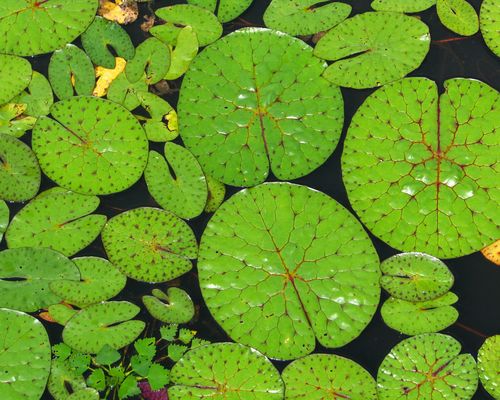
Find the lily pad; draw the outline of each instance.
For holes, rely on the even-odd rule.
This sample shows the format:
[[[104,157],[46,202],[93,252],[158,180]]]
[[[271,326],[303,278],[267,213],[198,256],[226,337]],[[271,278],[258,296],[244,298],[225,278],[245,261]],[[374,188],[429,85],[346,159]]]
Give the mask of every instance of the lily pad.
[[[156,319],[168,323],[180,324],[187,323],[194,317],[195,311],[193,302],[188,293],[179,288],[173,287],[168,289],[166,294],[158,289],[153,289],[152,294],[154,296],[143,296],[142,300],[147,310]]]
[[[392,400],[400,398],[419,400],[427,400],[434,397],[449,400],[471,400],[478,386],[478,375],[474,358],[469,354],[460,354],[461,344],[450,336],[436,333],[415,336],[402,341],[393,348],[380,365],[377,378],[379,400]]]
[[[415,13],[423,11],[428,9],[436,4],[436,0],[414,0],[410,1],[406,0],[374,0],[371,4],[372,8],[377,11],[389,11],[409,13]]]
[[[499,164],[500,153],[496,150],[500,139],[497,122],[500,118],[500,97],[498,92],[482,82],[469,79],[452,79],[444,82],[445,91],[438,100],[437,84],[425,78],[408,78],[387,85],[370,95],[354,116],[347,134],[342,161],[343,177],[352,207],[369,230],[393,247],[405,251],[420,251],[444,258],[463,256],[481,249],[500,237],[495,192],[500,177],[494,166]]]
[[[145,327],[145,322],[138,320],[132,320],[140,311],[139,307],[131,303],[124,301],[117,301],[115,302],[105,302],[94,304],[78,312],[66,325],[63,331],[63,338],[64,342],[75,350],[84,353],[95,354],[99,352],[103,346],[107,345],[115,349],[119,349],[126,346],[134,341],[138,337]]]
[[[445,264],[440,260],[432,256],[422,253],[403,253],[391,257],[383,261],[380,266],[383,274],[380,280],[381,286],[394,297],[400,299],[414,302],[430,300],[439,297],[448,291],[452,286],[454,282],[454,276]]]
[[[35,196],[40,186],[41,176],[40,168],[34,152],[28,146],[18,139],[10,135],[4,134],[0,134],[0,199],[19,202],[28,200]]]
[[[417,18],[400,13],[380,12],[367,12],[348,19],[336,26],[320,39],[314,50],[314,54],[319,57],[334,62],[327,69],[323,76],[337,85],[359,89],[380,86],[400,79],[420,66],[429,50],[430,44],[430,36],[428,26]]]
[[[190,219],[199,215],[203,212],[207,198],[207,183],[203,172],[196,158],[192,155],[190,151],[179,145],[172,143],[166,143],[164,149],[166,160],[162,155],[155,151],[150,151],[148,163],[144,174],[148,188],[148,190],[156,202],[163,208],[171,212],[184,219]]]
[[[268,359],[256,351],[243,345],[232,343],[218,343],[197,347],[187,352],[180,361],[175,364],[171,371],[171,382],[175,385],[168,389],[168,396],[170,400],[192,400],[206,398],[217,400],[227,399],[236,400],[261,400],[283,399],[284,386],[278,371]]]
[[[17,95],[29,85],[32,77],[32,68],[30,63],[23,58],[11,55],[0,54],[0,81],[2,84],[0,87],[0,105],[6,103]],[[2,13],[0,7],[0,30],[1,28],[2,21],[1,17]]]
[[[194,5],[204,8],[216,14],[220,22],[224,23],[231,21],[235,19],[245,11],[251,4],[253,0],[188,0],[188,3]]]
[[[46,117],[39,118],[33,131],[32,145],[44,173],[51,179],[63,187],[80,193],[91,194],[109,194],[122,191],[133,185],[141,176],[147,162],[148,141],[141,126],[134,116],[122,106],[110,101],[93,97],[74,97],[54,104],[50,111],[54,119]]]
[[[24,313],[12,310],[0,309],[0,383],[0,398],[7,400],[37,400],[41,398],[50,372],[51,354],[49,338],[43,325],[36,319]]]
[[[107,94],[107,99],[120,104],[130,111],[133,110],[141,105],[141,101],[138,97],[138,94],[147,93],[148,89],[148,85],[145,81],[145,78],[133,83],[128,80],[124,72],[119,75],[116,78],[109,86]]]
[[[51,86],[46,77],[37,71],[33,71],[32,77],[26,91],[22,92],[16,97],[15,102],[18,103],[25,104],[26,108],[22,113],[28,116],[38,117],[43,115],[47,115],[53,103],[53,95]]]
[[[485,42],[493,53],[500,57],[500,4],[495,0],[484,0],[481,5],[480,16],[480,29]]]
[[[206,176],[207,187],[208,191],[207,201],[205,206],[204,211],[209,213],[214,212],[217,210],[224,200],[226,192],[226,188],[224,184],[218,181],[210,176]]]
[[[286,180],[304,176],[320,166],[332,153],[339,139],[343,122],[343,101],[339,88],[332,85],[321,77],[326,65],[312,55],[312,49],[302,41],[283,34],[265,29],[243,29],[226,36],[207,48],[195,58],[184,78],[178,104],[179,130],[186,146],[198,159],[205,173],[224,183],[239,186],[253,186],[266,180],[270,168],[278,179]]]
[[[175,48],[172,49],[172,54],[170,67],[164,79],[170,80],[174,80],[182,76],[188,69],[192,61],[196,56],[198,54],[199,46],[197,35],[191,26],[187,26],[182,28],[177,37]]]
[[[27,108],[27,104],[13,103],[6,103],[0,107],[0,134],[5,134],[13,136],[17,138],[23,136],[25,132],[33,128],[33,127],[36,122],[36,118],[23,115]]]
[[[352,8],[350,5],[339,2],[324,2],[316,0],[273,0],[263,15],[265,25],[270,28],[287,33],[294,36],[301,35],[309,35],[328,30],[346,19],[349,15]]]
[[[6,240],[10,248],[25,247],[48,247],[70,256],[83,249],[96,239],[106,222],[106,216],[102,215],[90,214],[99,206],[99,198],[95,196],[88,196],[66,191],[60,188],[52,188],[40,194],[15,215],[6,233]]]
[[[107,300],[115,296],[125,287],[126,281],[126,277],[107,260],[96,257],[84,257],[72,259],[80,271],[81,281],[67,280],[62,280],[50,283],[50,290],[57,295],[67,303],[75,305],[81,308],[98,302]]]
[[[191,259],[197,258],[197,244],[193,231],[183,220],[168,212],[159,209],[143,207],[130,210],[120,214],[110,219],[103,230],[102,235],[103,244],[110,261],[126,275],[137,280],[149,282],[164,282],[176,278],[189,271],[192,267]]]
[[[48,314],[51,319],[55,322],[61,325],[65,325],[78,311],[64,304],[53,304],[48,307]],[[77,282],[79,281],[74,281]],[[50,282],[53,283],[55,282]]]
[[[487,338],[479,350],[478,355],[478,366],[479,376],[482,384],[485,389],[493,398],[498,399],[500,398],[500,382],[499,378],[500,368],[500,334]]]
[[[210,221],[201,240],[198,265],[200,285],[204,299],[213,316],[233,340],[253,347],[272,358],[291,359],[311,353],[317,342],[326,347],[340,347],[355,339],[370,321],[377,307],[380,293],[378,257],[366,233],[354,217],[331,197],[306,187],[284,183],[262,184],[238,193],[225,202],[216,212]]]
[[[100,399],[98,391],[92,388],[85,388],[80,390],[69,395],[66,400],[98,400]]]
[[[465,0],[437,0],[436,6],[437,8],[437,13],[440,20],[448,29],[460,35],[467,36],[474,35],[479,29],[479,18],[473,6]]]
[[[55,400],[67,400],[71,393],[75,393],[86,388],[86,385],[84,377],[72,368],[70,366],[67,360],[54,359],[52,362],[51,370],[47,385],[47,388],[49,392]]]
[[[0,243],[1,241],[9,223],[9,217],[10,211],[9,213],[9,208],[5,202],[6,201],[0,200]]]
[[[146,133],[148,140],[156,142],[163,142],[173,140],[178,136],[177,114],[170,104],[162,98],[152,93],[145,91],[135,92],[135,97],[139,100],[143,108],[150,114],[150,118],[146,118],[143,127]]]
[[[315,354],[304,357],[293,362],[284,369],[282,376],[285,386],[285,400],[301,399],[314,400],[340,399],[363,400],[377,400],[377,387],[374,379],[362,366],[351,360],[337,355],[323,354]]]
[[[129,81],[134,83],[141,79],[144,75],[146,71],[146,83],[150,84],[154,84],[160,81],[165,76],[169,69],[170,65],[170,51],[167,45],[154,37],[147,39],[136,48],[135,55],[127,64],[126,69],[126,74]]]

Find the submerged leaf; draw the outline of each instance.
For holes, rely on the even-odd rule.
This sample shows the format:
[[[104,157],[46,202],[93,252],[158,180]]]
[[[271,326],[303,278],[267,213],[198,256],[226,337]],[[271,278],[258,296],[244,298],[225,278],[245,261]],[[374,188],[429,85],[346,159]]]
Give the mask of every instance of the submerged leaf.
[[[97,81],[94,89],[91,95],[98,97],[102,97],[106,95],[109,87],[116,78],[120,74],[124,71],[127,63],[124,59],[120,57],[115,57],[115,66],[113,69],[109,69],[99,66],[95,66],[95,74]]]
[[[30,63],[23,58],[11,55],[0,54],[0,105],[6,103],[25,89],[29,84],[32,78],[32,68]],[[1,28],[1,8],[0,4],[0,30]]]
[[[487,338],[479,350],[477,358],[479,375],[482,385],[491,396],[496,399],[500,399],[500,382],[499,378],[500,368],[500,334]]]
[[[216,14],[220,22],[224,23],[235,19],[245,11],[251,4],[253,0],[187,0],[188,3],[194,5],[204,8]]]
[[[199,48],[198,39],[196,33],[190,26],[186,26],[178,34],[175,47],[172,51],[170,68],[165,76],[165,79],[170,80],[174,80],[182,76],[188,69],[192,61],[198,53]]]
[[[492,52],[500,58],[500,3],[496,0],[483,0],[480,11],[480,29],[485,42]]]
[[[130,82],[135,83],[144,76],[144,72],[146,72],[146,82],[150,85],[159,82],[168,72],[170,65],[170,52],[169,47],[159,40],[155,38],[148,38],[137,47],[134,58],[131,59],[127,65],[126,72],[127,78]]]
[[[163,322],[179,324],[187,323],[194,317],[195,311],[193,302],[188,293],[179,288],[172,287],[168,289],[166,294],[158,289],[153,289],[152,296],[143,296],[142,300],[147,310],[154,318]]]
[[[479,29],[479,18],[473,6],[465,0],[437,0],[437,13],[442,23],[450,30],[460,35],[467,36],[474,35]]]

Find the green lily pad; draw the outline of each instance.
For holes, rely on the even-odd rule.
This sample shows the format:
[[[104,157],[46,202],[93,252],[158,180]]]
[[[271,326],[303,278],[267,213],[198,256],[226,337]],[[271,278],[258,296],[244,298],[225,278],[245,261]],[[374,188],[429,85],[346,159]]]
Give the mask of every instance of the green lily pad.
[[[234,400],[261,400],[283,399],[284,386],[278,371],[268,359],[256,351],[243,345],[232,343],[218,343],[197,347],[187,352],[174,366],[171,371],[171,382],[175,385],[168,389],[168,396],[170,400],[191,400],[209,398],[215,400],[229,399]]]
[[[41,193],[20,211],[14,217],[6,233],[7,244],[9,248],[26,247],[49,247],[69,257],[83,249],[95,240],[106,222],[106,215],[91,214],[99,205],[99,197],[82,195],[59,188],[53,188]]]
[[[28,146],[18,139],[10,135],[4,134],[0,134],[0,199],[19,202],[28,200],[35,196],[38,191],[40,186],[41,176],[40,168],[35,155],[29,146]]]
[[[198,54],[199,46],[197,35],[191,26],[183,27],[178,34],[175,47],[172,50],[171,62],[170,67],[164,78],[168,80],[174,80],[185,74],[189,67],[192,61],[196,56]]]
[[[98,391],[92,388],[85,388],[73,393],[66,398],[66,400],[98,400],[100,399]]]
[[[273,0],[263,15],[265,25],[270,28],[287,33],[294,36],[301,35],[309,35],[328,30],[346,19],[349,15],[352,8],[350,5],[339,2],[327,2],[323,4],[317,0]]]
[[[445,293],[453,286],[454,280],[454,276],[445,264],[440,260],[432,256],[422,253],[402,253],[391,257],[383,261],[380,266],[383,274],[380,280],[381,286],[393,297],[411,302],[431,300],[437,298]]]
[[[238,193],[222,204],[210,221],[202,237],[198,265],[200,285],[204,299],[213,316],[233,340],[253,347],[272,358],[291,359],[311,353],[317,342],[326,347],[340,347],[355,339],[368,324],[375,312],[380,296],[378,257],[366,233],[354,217],[331,197],[306,187],[284,183],[262,184]]]
[[[6,103],[17,95],[29,85],[32,77],[32,68],[30,63],[23,58],[11,55],[0,54],[0,82],[2,82],[0,89],[0,105]],[[0,30],[1,28],[2,19],[1,7],[0,10]]]
[[[54,399],[55,400],[67,400],[71,393],[75,393],[86,388],[85,380],[83,376],[71,368],[67,360],[54,359],[52,362],[51,370],[47,385],[47,389]]]
[[[143,125],[148,140],[156,142],[163,142],[173,140],[178,136],[177,116],[176,112],[169,103],[160,97],[152,93],[146,91],[136,92],[135,95],[144,109],[150,114],[150,118],[146,118],[145,122]]]
[[[150,84],[154,84],[160,81],[165,76],[169,69],[170,65],[170,51],[167,45],[154,37],[147,39],[136,48],[135,55],[126,65],[126,75],[129,81],[134,83],[141,79],[144,75],[146,71],[146,83]]]
[[[433,398],[437,398],[449,400],[471,400],[478,386],[478,375],[474,358],[469,354],[459,354],[461,350],[461,344],[450,336],[436,333],[415,336],[402,341],[394,347],[379,367],[377,379],[379,400],[392,400],[402,398],[418,400],[427,400]]]
[[[78,311],[63,304],[53,304],[48,307],[48,313],[51,318],[57,323],[61,325],[65,325]],[[79,281],[74,281],[77,282]],[[53,283],[55,282],[50,282]]]
[[[12,310],[0,309],[0,383],[0,398],[7,400],[37,400],[41,398],[50,372],[51,354],[49,338],[43,325],[36,319],[24,313]]]
[[[251,4],[253,0],[187,0],[188,3],[194,5],[204,8],[216,14],[220,22],[224,23],[231,21],[235,19],[245,11]]]
[[[150,151],[148,163],[144,174],[149,192],[156,202],[163,208],[171,212],[184,219],[190,219],[199,215],[203,212],[207,199],[208,192],[206,180],[203,172],[196,158],[192,155],[190,151],[179,145],[172,143],[166,143],[164,148],[165,158],[156,151]]]
[[[126,277],[107,260],[96,257],[84,257],[72,259],[80,271],[81,281],[67,280],[62,280],[50,283],[50,290],[57,295],[67,303],[75,305],[81,308],[98,302],[107,300],[115,296],[125,287],[126,281]]]
[[[49,79],[54,92],[59,99],[71,98],[75,92],[79,95],[92,95],[95,84],[95,76],[93,64],[85,52],[78,47],[72,44],[67,44],[66,46],[54,52],[49,62],[48,73]]]
[[[226,192],[226,188],[224,184],[210,176],[206,176],[206,180],[208,192],[207,201],[205,206],[204,211],[209,213],[214,212],[217,210],[224,200]]]
[[[46,117],[39,118],[33,131],[32,146],[39,160],[41,168],[46,175],[61,186],[80,193],[91,194],[109,194],[122,191],[133,185],[141,176],[147,162],[148,141],[141,126],[134,116],[122,106],[110,101],[93,97],[73,97],[54,104],[50,111],[54,119]]]
[[[415,13],[423,11],[428,9],[436,4],[436,0],[414,0],[410,1],[406,0],[372,0],[371,6],[374,10],[379,11],[389,11],[409,13]]]
[[[5,202],[6,201],[0,200],[0,243],[1,241],[9,223],[9,217],[10,213],[9,208]]]
[[[352,207],[369,230],[393,247],[405,251],[421,251],[442,258],[458,257],[477,251],[494,242],[500,235],[498,224],[498,210],[494,193],[500,178],[495,168],[499,161],[499,154],[496,150],[500,137],[497,123],[500,118],[500,97],[497,91],[480,81],[468,79],[452,79],[444,82],[445,91],[438,100],[437,84],[425,78],[407,78],[383,87],[370,95],[354,116],[347,134],[342,161],[343,178]]]
[[[145,81],[145,78],[133,83],[128,80],[125,73],[121,72],[108,88],[107,99],[120,104],[130,111],[133,110],[141,105],[141,101],[138,97],[138,94],[147,93],[148,89],[148,85]]]
[[[63,339],[65,343],[74,349],[82,353],[97,354],[105,344],[115,349],[119,349],[126,346],[134,341],[138,337],[145,327],[145,322],[138,320],[132,320],[140,311],[139,307],[131,303],[124,301],[117,301],[115,302],[104,302],[91,305],[79,311],[66,325],[63,331]]]
[[[294,361],[285,368],[282,375],[286,390],[285,395],[285,400],[301,399],[314,400],[341,399],[364,400],[377,400],[377,390],[375,380],[362,366],[351,360],[337,355],[323,354],[313,354]]]
[[[270,168],[276,177],[282,180],[293,179],[306,175],[321,165],[332,153],[338,141],[343,123],[343,102],[339,88],[332,85],[321,77],[326,65],[312,55],[312,49],[302,41],[281,33],[263,29],[243,29],[226,36],[207,48],[195,58],[184,78],[178,104],[179,130],[186,146],[198,159],[205,173],[224,183],[239,186],[252,186],[266,180]]]
[[[440,20],[448,29],[460,35],[467,36],[474,35],[479,29],[479,18],[473,6],[465,0],[437,0],[436,6],[437,8],[437,13]]]
[[[25,132],[33,128],[33,127],[36,122],[36,118],[24,115],[24,113],[27,109],[27,104],[13,103],[6,103],[0,107],[0,134],[5,134],[13,136],[17,138],[23,136]]]
[[[382,317],[385,323],[391,328],[407,335],[415,335],[440,331],[455,323],[459,316],[458,312],[452,305],[458,301],[458,297],[453,292],[448,292],[442,296],[431,300],[416,302],[411,302],[391,297],[382,306],[381,311]]]
[[[173,287],[167,289],[167,294],[158,289],[153,289],[152,294],[154,296],[143,296],[142,300],[147,310],[156,319],[168,323],[180,324],[187,323],[194,317],[195,311],[193,302],[188,293],[179,288]]]
[[[359,89],[380,86],[400,79],[420,66],[429,50],[430,42],[429,27],[417,18],[400,13],[378,12],[367,12],[348,19],[335,27],[319,40],[314,50],[315,55],[324,59],[334,61],[326,70],[323,76],[337,85]]]
[[[97,10],[98,0],[46,0],[42,1],[30,0],[15,0],[13,1],[2,1],[0,8],[0,36],[2,40],[0,44],[0,53],[16,54],[23,56],[31,56],[51,52],[71,42],[81,34],[93,20]]]
[[[500,4],[495,0],[484,0],[481,5],[480,16],[480,29],[485,42],[493,53],[500,57]]]
[[[190,260],[197,258],[197,244],[193,231],[183,220],[168,212],[159,209],[143,207],[130,210],[120,214],[110,219],[103,230],[102,235],[103,244],[110,261],[126,275],[137,280],[149,282],[164,282],[176,278],[189,271],[193,267]]]
[[[115,68],[115,56],[110,50],[110,46],[114,51],[117,56],[129,60],[133,58],[135,54],[135,49],[131,40],[127,32],[118,24],[114,22],[98,16],[81,36],[82,44],[84,49],[94,64],[110,69]]]
[[[499,378],[500,366],[500,334],[487,338],[479,350],[477,359],[478,365],[479,377],[483,386],[488,393],[496,399],[500,399],[500,382]]]
[[[46,77],[37,71],[33,71],[32,77],[26,91],[22,92],[16,97],[15,102],[18,103],[25,104],[26,108],[23,113],[28,116],[37,117],[48,114],[53,102],[53,95],[51,86]]]

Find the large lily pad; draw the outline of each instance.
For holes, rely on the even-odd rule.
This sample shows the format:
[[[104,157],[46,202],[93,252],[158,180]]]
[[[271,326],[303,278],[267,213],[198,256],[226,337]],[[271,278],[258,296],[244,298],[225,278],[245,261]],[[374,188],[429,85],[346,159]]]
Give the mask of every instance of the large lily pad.
[[[0,200],[0,243],[1,241],[9,223],[9,217],[10,213],[9,208],[5,202],[6,201]]]
[[[192,4],[200,7],[205,8],[210,11],[216,13],[219,20],[223,23],[233,20],[243,13],[251,4],[253,0],[187,0],[189,4]]]
[[[277,370],[268,359],[256,351],[243,345],[231,343],[218,343],[197,347],[187,352],[181,360],[174,365],[171,372],[171,382],[175,385],[168,389],[169,400],[191,400],[209,398],[215,400],[229,399],[234,400],[263,400],[282,399],[284,390],[283,383]]]
[[[25,91],[21,92],[15,99],[16,103],[26,104],[26,108],[22,113],[27,116],[37,117],[48,114],[53,102],[53,95],[51,85],[45,76],[34,70],[32,76],[30,83]]]
[[[10,248],[25,247],[48,247],[70,256],[85,248],[98,236],[106,221],[106,216],[102,215],[90,214],[99,206],[99,198],[95,196],[88,196],[66,191],[60,188],[53,188],[41,193],[20,211],[14,217],[6,233],[6,240]]]
[[[2,83],[0,87],[0,106],[13,98],[28,86],[32,77],[32,68],[30,63],[23,58],[11,55],[0,54],[0,82]],[[1,6],[0,4],[0,29],[1,27]]]
[[[336,201],[325,195],[303,186],[281,183],[261,185],[238,193],[225,202],[212,217],[202,237],[198,265],[200,285],[204,299],[213,316],[233,340],[253,347],[273,358],[290,359],[309,354],[314,350],[317,341],[326,347],[340,347],[356,338],[372,318],[379,300],[379,265],[376,253],[367,235],[357,220]]]
[[[264,29],[243,29],[226,36],[207,48],[195,58],[184,78],[178,106],[179,128],[183,141],[198,159],[205,172],[223,183],[241,186],[251,186],[265,181],[270,168],[276,177],[283,180],[296,178],[306,175],[322,164],[332,153],[339,138],[343,122],[343,103],[340,90],[320,76],[325,71],[325,64],[312,56],[312,49],[302,41],[280,33]]]
[[[131,303],[124,301],[117,301],[115,302],[105,302],[94,304],[80,311],[72,318],[68,322],[63,331],[63,339],[66,344],[78,351],[84,353],[96,354],[101,350],[103,346],[107,345],[115,349],[119,349],[131,343],[138,337],[145,327],[145,322],[138,320],[132,320],[140,311],[139,307]]]
[[[146,82],[149,84],[154,84],[161,80],[166,74],[170,66],[170,51],[167,45],[166,45],[156,38],[148,38],[136,48],[135,56],[127,63],[126,70],[127,77],[130,82],[135,83],[144,76],[144,72],[146,72]]]
[[[500,370],[500,335],[497,335],[487,338],[479,350],[477,359],[478,361],[478,369],[481,382],[484,388],[496,399],[500,399],[500,382],[499,378]]]
[[[192,267],[191,259],[195,259],[197,255],[197,244],[193,231],[183,220],[168,212],[159,209],[146,207],[133,209],[120,214],[109,220],[102,232],[102,240],[107,254],[111,262],[125,274],[134,279],[149,282],[164,282],[175,278],[189,271]]]
[[[379,368],[377,379],[379,400],[392,400],[401,398],[419,400],[425,400],[436,398],[451,400],[470,400],[477,389],[478,381],[478,375],[474,358],[469,354],[460,354],[461,344],[450,336],[434,333],[411,337],[397,344],[385,358]]]
[[[314,354],[302,358],[291,363],[284,369],[282,376],[285,386],[285,400],[299,399],[316,400],[340,399],[363,400],[377,400],[377,387],[374,379],[362,366],[351,360],[337,355],[323,354]]]
[[[187,323],[194,317],[195,311],[193,302],[188,293],[179,288],[171,287],[165,293],[158,289],[153,289],[152,294],[154,296],[143,296],[142,299],[145,306],[148,311],[154,318],[167,323],[180,324]]]
[[[314,54],[323,59],[334,61],[325,72],[324,77],[337,85],[359,89],[379,86],[402,78],[420,65],[429,51],[430,39],[429,29],[426,24],[416,18],[399,13],[381,12],[367,12],[348,19],[335,27],[322,37],[315,47]]]
[[[436,0],[410,0],[412,1],[404,0],[372,0],[371,6],[374,10],[379,11],[389,11],[409,13],[415,13],[423,11],[431,7],[436,4]]]
[[[438,15],[441,22],[450,30],[461,35],[468,36],[474,35],[479,29],[479,18],[473,6],[465,0],[437,0],[436,6]]]
[[[480,16],[480,29],[485,42],[493,53],[500,57],[500,4],[495,0],[484,0],[481,5]]]
[[[84,31],[94,18],[98,4],[98,0],[46,0],[42,1],[32,0],[8,0],[0,2],[0,36],[2,40],[0,44],[0,52],[25,56],[31,56],[50,52],[62,47],[75,39]]]
[[[7,400],[37,400],[41,398],[50,372],[51,360],[51,354],[49,338],[42,324],[36,319],[22,312],[4,309],[0,309],[0,398]]]
[[[498,92],[482,82],[468,79],[451,79],[444,83],[445,91],[439,100],[436,83],[424,78],[407,78],[386,86],[373,93],[357,111],[349,128],[342,157],[343,177],[352,206],[369,230],[395,248],[405,251],[421,251],[443,258],[459,257],[481,249],[500,237],[496,187],[499,180],[498,167],[500,154],[497,150],[500,137],[497,123],[500,118],[500,97]]]
[[[141,176],[146,165],[148,144],[146,136],[140,124],[130,112],[120,105],[110,101],[93,97],[74,97],[54,104],[50,111],[54,119],[46,117],[39,118],[33,131],[32,145],[44,173],[61,186],[80,193],[93,194],[108,194],[122,191],[135,183]]]

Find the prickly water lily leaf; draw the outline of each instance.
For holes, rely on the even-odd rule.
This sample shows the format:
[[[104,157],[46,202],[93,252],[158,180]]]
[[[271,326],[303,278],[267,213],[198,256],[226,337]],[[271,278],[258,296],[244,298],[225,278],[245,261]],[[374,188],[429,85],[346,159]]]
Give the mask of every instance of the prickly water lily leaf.
[[[497,265],[500,265],[500,239],[482,249],[481,251],[485,258]]]
[[[445,91],[439,99],[436,83],[424,78],[407,78],[383,87],[368,97],[353,118],[346,138],[342,160],[343,177],[352,206],[369,230],[393,247],[405,251],[421,251],[443,258],[459,257],[481,249],[500,237],[495,192],[500,176],[495,168],[499,163],[499,154],[496,150],[500,137],[497,123],[500,118],[500,97],[497,91],[480,81],[465,79],[452,79],[444,82]]]
[[[172,143],[166,143],[164,148],[165,158],[156,151],[150,151],[148,163],[144,174],[148,188],[148,190],[156,202],[163,208],[171,212],[184,219],[190,219],[196,217],[202,213],[206,203],[208,193],[206,180],[203,172],[198,162],[189,150],[179,145]]]
[[[279,373],[270,361],[260,353],[248,347],[233,343],[218,343],[198,347],[187,352],[174,366],[171,371],[171,382],[175,385],[168,389],[168,396],[170,400],[191,400],[208,398],[216,400],[229,399],[236,400],[283,399],[284,385]]]
[[[116,301],[114,302],[104,302],[91,305],[79,311],[66,325],[63,331],[63,339],[66,344],[78,351],[84,353],[95,354],[99,352],[103,346],[107,345],[115,349],[119,349],[133,342],[140,334],[143,330],[145,326],[144,322],[139,320],[132,320],[140,311],[139,307],[131,303],[124,301]]]
[[[107,92],[107,99],[120,104],[130,111],[133,110],[141,105],[141,101],[138,97],[138,94],[147,93],[148,89],[148,85],[145,81],[145,78],[133,83],[128,80],[125,73],[123,72],[117,76],[110,85]]]
[[[500,334],[487,338],[479,350],[477,359],[479,375],[482,385],[491,396],[496,399],[500,399],[500,382],[499,378],[500,366]]]
[[[293,35],[309,35],[328,30],[346,19],[349,15],[352,8],[350,5],[339,2],[324,2],[316,0],[273,0],[264,13],[264,22],[267,27]]]
[[[93,194],[109,194],[119,192],[130,187],[140,178],[147,163],[148,141],[140,124],[131,113],[122,106],[110,101],[93,97],[75,97],[55,103],[51,109],[53,119],[46,117],[39,118],[33,132],[32,145],[44,173],[51,179],[63,187],[80,193]]]
[[[69,364],[67,360],[54,359],[52,362],[50,374],[47,385],[48,390],[55,400],[67,400],[69,395],[86,388],[86,385],[84,377],[73,369]]]
[[[170,104],[162,98],[152,93],[145,91],[135,92],[135,97],[139,100],[142,107],[150,114],[150,118],[145,118],[143,125],[148,140],[156,142],[164,142],[174,140],[178,135],[178,131],[177,114]]]
[[[67,305],[63,304],[53,304],[48,307],[48,315],[50,319],[57,323],[61,325],[65,325],[78,311]],[[77,282],[79,281],[74,281]],[[55,282],[50,282],[53,283]]]
[[[485,42],[493,53],[500,57],[500,4],[495,0],[484,0],[481,5],[480,16],[480,29]]]
[[[180,324],[187,323],[194,317],[195,311],[193,302],[188,293],[179,288],[172,287],[168,289],[166,294],[158,289],[153,289],[152,294],[154,296],[143,296],[142,299],[145,306],[148,311],[154,318],[167,323]]]
[[[471,400],[478,386],[478,375],[474,358],[469,354],[460,354],[461,347],[460,343],[450,336],[436,333],[430,333],[412,337],[398,343],[385,358],[379,368],[377,379],[379,400],[392,400],[401,398],[419,400],[427,400],[433,398],[439,398],[449,400]]]
[[[276,177],[283,180],[296,178],[306,175],[321,165],[333,152],[341,132],[343,121],[343,101],[339,88],[332,85],[321,77],[326,65],[312,55],[312,49],[304,42],[281,33],[263,29],[243,29],[226,36],[201,52],[192,63],[183,81],[178,108],[180,133],[186,146],[197,158],[205,172],[223,183],[240,186],[251,186],[265,181],[270,168]]]
[[[26,59],[11,55],[0,54],[0,82],[2,83],[0,87],[0,105],[4,104],[16,96],[28,86],[32,77],[32,68],[30,63]],[[1,26],[2,9],[0,4],[0,30]]]
[[[431,7],[436,4],[436,0],[410,0],[412,1],[404,0],[372,0],[371,6],[374,10],[379,11],[389,11],[409,13],[415,13],[423,11]]]
[[[210,176],[206,176],[207,187],[208,191],[207,201],[204,210],[206,212],[215,212],[223,202],[225,197],[226,189],[225,185]]]
[[[53,103],[53,96],[51,86],[49,82],[45,76],[34,70],[32,76],[29,86],[28,84],[27,90],[21,93],[16,97],[15,102],[27,105],[23,113],[28,116],[37,117],[48,114],[51,106]]]
[[[159,40],[153,37],[147,39],[136,48],[135,55],[128,63],[126,69],[126,74],[129,81],[135,83],[144,76],[144,72],[146,72],[146,82],[151,85],[156,83],[163,79],[170,67],[170,52],[169,47]]]
[[[220,22],[224,23],[231,21],[235,19],[245,11],[251,4],[253,0],[187,0],[188,3],[194,5],[204,8],[216,14]]]
[[[34,153],[28,146],[18,139],[10,135],[4,134],[0,134],[0,199],[18,202],[28,200],[35,196],[40,186],[41,174],[37,159]]]
[[[130,210],[111,218],[103,230],[102,235],[103,244],[110,261],[126,275],[137,280],[149,282],[164,282],[176,278],[189,271],[193,267],[190,260],[197,258],[197,244],[193,231],[183,220],[168,212],[159,209],[143,207]]]
[[[452,286],[454,282],[454,276],[445,264],[440,260],[432,256],[422,253],[402,253],[391,257],[383,261],[380,267],[383,274],[380,280],[381,286],[392,296],[399,299],[415,302],[429,300],[439,297],[448,291]]]
[[[182,28],[177,37],[176,44],[172,51],[170,68],[165,76],[165,80],[174,80],[182,76],[188,69],[192,61],[196,56],[198,54],[199,46],[197,35],[191,26],[187,26]]]
[[[430,42],[429,27],[417,18],[399,13],[381,12],[368,12],[351,17],[332,29],[320,39],[315,48],[314,54],[319,57],[333,62],[324,73],[324,77],[337,85],[359,89],[375,87],[397,80],[419,67],[429,50]]]
[[[60,252],[69,257],[83,249],[96,239],[106,222],[106,216],[102,215],[91,214],[99,206],[99,198],[95,196],[89,196],[67,191],[61,188],[52,188],[40,194],[15,215],[6,233],[7,244],[10,248],[25,247],[48,247]]]
[[[448,29],[460,35],[467,36],[474,35],[479,29],[479,18],[473,6],[465,0],[437,0],[436,6],[437,8],[437,13],[440,20]]]
[[[51,358],[50,341],[44,326],[35,318],[27,314],[12,310],[0,309],[0,383],[0,398],[7,400],[37,400],[41,398],[50,372]]]
[[[313,354],[294,361],[285,368],[282,375],[286,390],[285,395],[286,400],[304,399],[311,400],[345,399],[358,400],[377,400],[377,390],[375,380],[362,366],[351,360],[337,355],[323,354]]]
[[[9,213],[9,208],[5,202],[6,201],[0,200],[0,241],[1,241],[9,223],[9,217],[10,211]]]
[[[124,72],[127,63],[124,58],[119,57],[115,57],[115,66],[113,69],[109,69],[99,66],[95,66],[95,75],[97,79],[95,87],[91,95],[98,97],[102,97],[106,95],[109,87],[113,81],[117,78],[117,76]]]
[[[356,338],[371,320],[379,301],[379,261],[372,244],[362,227],[352,215],[332,198],[306,187],[284,183],[262,184],[251,189],[241,191],[222,204],[210,221],[201,240],[198,265],[200,285],[204,299],[213,316],[232,339],[255,348],[272,358],[290,359],[309,354],[314,350],[317,341],[326,347],[340,347]]]

